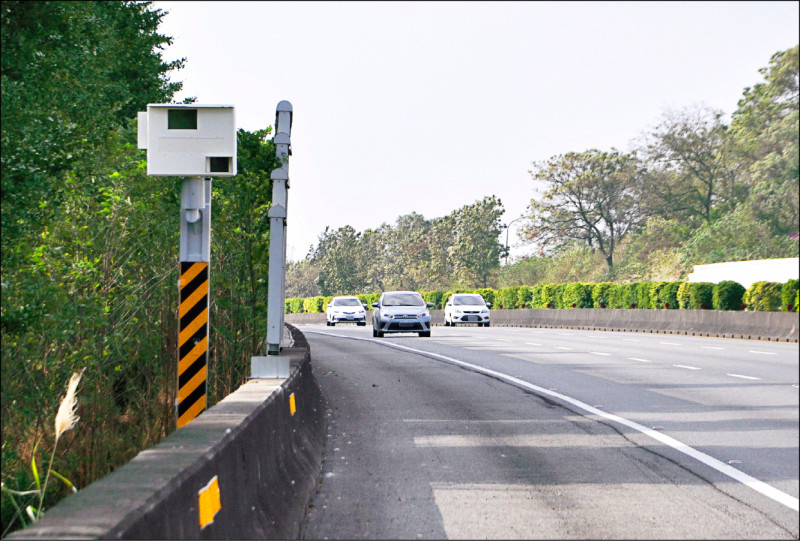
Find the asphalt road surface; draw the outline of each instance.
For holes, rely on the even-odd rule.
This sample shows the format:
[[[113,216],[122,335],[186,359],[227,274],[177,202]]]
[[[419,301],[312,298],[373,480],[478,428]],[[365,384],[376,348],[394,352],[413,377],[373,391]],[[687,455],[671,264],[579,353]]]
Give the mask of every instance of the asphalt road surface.
[[[555,538],[798,538],[798,344],[651,334],[524,328],[435,327],[429,339],[410,334],[371,338],[371,327],[299,325],[309,342],[315,374],[326,401],[328,430],[322,475],[304,525],[304,539]]]

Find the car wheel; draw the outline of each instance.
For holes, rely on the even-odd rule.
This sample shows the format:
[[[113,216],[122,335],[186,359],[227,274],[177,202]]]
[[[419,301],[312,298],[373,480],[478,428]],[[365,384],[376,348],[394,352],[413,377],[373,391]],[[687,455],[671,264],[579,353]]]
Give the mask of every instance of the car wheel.
[[[424,332],[420,332],[418,333],[419,337],[429,337],[431,336],[431,332],[430,331],[426,331]]]
[[[372,331],[372,335],[373,337],[377,337],[378,336],[377,334],[377,330],[373,327]]]
[[[486,322],[485,324],[484,322],[484,327],[488,327],[490,326],[490,322]]]
[[[366,322],[357,322],[357,326],[366,326]]]
[[[483,327],[484,325],[484,324],[479,322],[478,324],[477,322],[477,326],[479,327]]]
[[[444,322],[444,326],[449,327],[450,325],[450,324],[446,317],[445,316]]]
[[[382,338],[384,336],[384,332],[380,331],[376,331],[377,333],[377,337]]]
[[[330,321],[326,320],[326,326],[330,326],[331,325]]]

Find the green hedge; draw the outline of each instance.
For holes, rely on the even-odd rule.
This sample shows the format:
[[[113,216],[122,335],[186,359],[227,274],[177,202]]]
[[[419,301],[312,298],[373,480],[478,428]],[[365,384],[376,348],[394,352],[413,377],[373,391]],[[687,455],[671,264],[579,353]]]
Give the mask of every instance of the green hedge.
[[[562,292],[561,307],[570,309],[573,308],[590,308],[593,306],[592,293],[592,285],[581,282],[572,282],[564,285]]]
[[[616,297],[614,293],[615,291],[620,289],[620,284],[616,284],[611,282],[596,283],[592,288],[592,306],[595,308],[612,308],[612,300]]]
[[[781,294],[782,284],[774,282],[762,281],[753,284],[744,294],[743,302],[747,307],[748,310],[755,311],[777,311],[781,309]]]
[[[781,311],[798,311],[798,293],[800,290],[800,281],[796,280],[789,280],[781,287]]]
[[[712,297],[713,309],[718,310],[740,310],[744,309],[743,300],[745,289],[741,284],[733,281],[722,281],[714,286]]]
[[[620,284],[608,282],[596,283],[573,282],[564,284],[543,283],[532,286],[512,286],[496,290],[491,288],[471,289],[437,290],[420,292],[426,302],[432,302],[437,310],[442,308],[452,294],[459,293],[473,293],[481,295],[494,308],[500,309],[531,308],[547,308],[668,309],[694,309],[773,311],[790,311],[797,312],[800,301],[800,288],[796,279],[785,283],[757,282],[747,290],[737,282],[725,281],[715,284],[705,282],[693,283],[675,281],[641,282]],[[286,299],[285,305],[286,313],[323,313],[332,297],[315,297]],[[380,298],[380,293],[355,295],[369,307]]]

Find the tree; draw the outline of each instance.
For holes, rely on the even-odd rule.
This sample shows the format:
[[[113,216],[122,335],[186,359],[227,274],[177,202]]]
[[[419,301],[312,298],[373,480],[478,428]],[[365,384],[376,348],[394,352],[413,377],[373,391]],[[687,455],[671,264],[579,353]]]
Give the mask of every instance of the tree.
[[[106,144],[109,134],[131,122],[147,103],[169,101],[182,84],[168,81],[168,73],[183,66],[183,59],[166,63],[160,52],[172,39],[158,33],[157,28],[165,12],[151,9],[149,2],[45,2],[2,1],[2,35],[1,78],[3,118],[0,139],[2,146],[2,246],[5,258],[15,257],[21,235],[35,234],[38,226],[52,217],[52,211],[63,199],[61,174],[68,170],[91,170],[96,164],[92,158],[96,148]]]
[[[798,45],[790,49],[773,55],[769,66],[759,70],[765,81],[745,90],[732,119],[730,137],[732,146],[744,165],[743,176],[751,191],[746,207],[756,220],[765,222],[774,235],[786,236],[798,233],[798,184],[800,158],[798,151],[800,133],[798,129],[799,73]]]
[[[723,113],[702,106],[679,111],[666,111],[658,127],[645,134],[640,154],[650,167],[653,178],[648,192],[651,207],[664,217],[680,216],[688,218],[699,217],[706,223],[711,223],[715,217],[714,211],[719,209],[730,213],[746,195],[745,187],[735,182],[736,177],[734,163],[726,143],[726,128],[721,119]]]
[[[550,185],[540,200],[533,200],[529,207],[530,215],[522,233],[525,238],[546,247],[563,247],[576,239],[594,250],[598,250],[603,254],[609,271],[613,268],[615,247],[625,236],[642,222],[644,214],[641,202],[643,174],[635,155],[622,153],[614,149],[609,152],[604,152],[595,149],[580,153],[569,153],[552,157],[547,161],[534,163],[534,169],[529,171],[534,179]]]
[[[494,196],[490,196],[455,211],[451,216],[455,238],[448,252],[455,277],[462,284],[466,286],[487,287],[492,272],[500,267],[500,258],[504,248],[499,239],[502,228],[500,218],[505,211],[500,200]]]

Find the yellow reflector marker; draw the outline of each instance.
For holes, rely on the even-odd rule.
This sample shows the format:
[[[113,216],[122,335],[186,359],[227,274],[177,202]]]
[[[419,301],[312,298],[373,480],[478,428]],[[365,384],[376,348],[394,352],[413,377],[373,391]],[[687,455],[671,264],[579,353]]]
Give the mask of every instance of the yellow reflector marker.
[[[198,492],[199,500],[199,522],[202,529],[214,522],[214,518],[217,512],[221,509],[220,494],[218,482],[218,477],[214,476],[209,483]]]
[[[290,413],[292,417],[295,413],[296,411],[296,407],[295,396],[293,392],[289,397]]]

